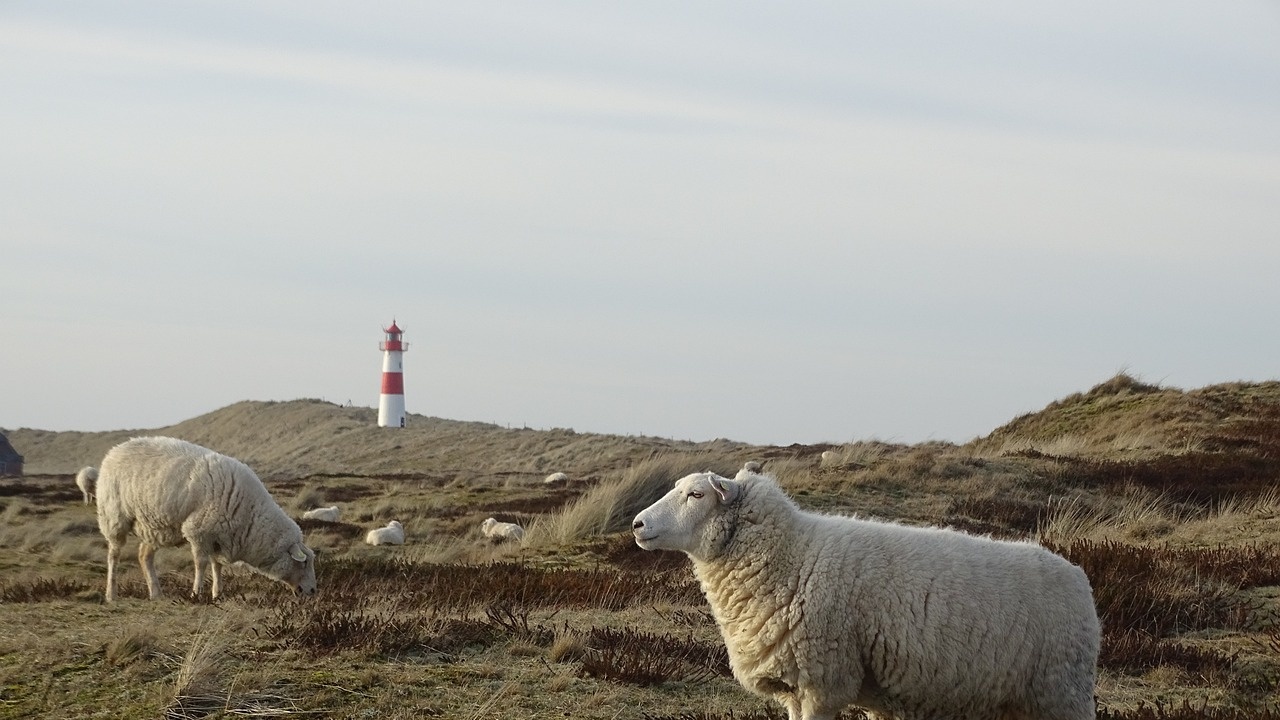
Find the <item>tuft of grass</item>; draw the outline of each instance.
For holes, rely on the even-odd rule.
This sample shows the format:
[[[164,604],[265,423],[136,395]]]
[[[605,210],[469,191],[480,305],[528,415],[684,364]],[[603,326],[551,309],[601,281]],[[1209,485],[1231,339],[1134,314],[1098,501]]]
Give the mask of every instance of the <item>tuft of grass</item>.
[[[707,454],[688,455],[680,454],[666,454],[651,458],[632,467],[619,478],[602,482],[578,498],[559,512],[540,520],[529,528],[525,540],[526,545],[538,546],[571,544],[595,537],[628,530],[634,516],[668,492],[676,480],[692,472],[709,471],[728,476],[735,474],[738,468],[730,468],[722,456]]]
[[[582,636],[577,633],[570,631],[567,628],[563,631],[557,633],[550,647],[547,652],[547,656],[550,661],[555,663],[578,661],[586,656],[587,648]]]
[[[299,512],[321,507],[327,507],[324,491],[320,488],[313,486],[307,486],[300,491],[293,499],[291,504],[293,509]]]
[[[164,711],[165,720],[194,720],[212,715],[228,706],[230,695],[223,680],[227,643],[218,631],[206,628],[196,634],[187,653],[178,669],[173,688],[173,697]]]
[[[149,628],[134,628],[126,630],[107,643],[104,649],[104,658],[107,663],[114,666],[127,666],[155,652],[158,642],[157,637]]]

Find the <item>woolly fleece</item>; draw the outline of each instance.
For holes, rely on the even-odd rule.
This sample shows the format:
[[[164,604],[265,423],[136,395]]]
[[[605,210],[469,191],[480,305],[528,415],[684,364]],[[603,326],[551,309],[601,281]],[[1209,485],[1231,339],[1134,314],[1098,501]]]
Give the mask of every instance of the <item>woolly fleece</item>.
[[[688,554],[724,638],[735,677],[747,689],[782,702],[792,720],[827,720],[850,704],[876,715],[915,720],[942,718],[1084,720],[1095,717],[1094,690],[1100,630],[1089,582],[1081,569],[1034,543],[999,541],[939,528],[920,528],[801,511],[770,477],[741,472],[735,481],[704,472],[680,479],[671,492],[638,515],[632,528],[641,548],[682,550]]]
[[[311,595],[316,589],[314,553],[304,545],[300,528],[279,506],[253,471],[240,461],[192,443],[168,437],[140,437],[126,441],[109,450],[100,466],[97,504],[99,528],[108,542],[108,576],[106,598],[110,602],[116,598],[115,566],[128,534],[132,531],[140,540],[139,556],[152,600],[161,595],[154,563],[154,549],[189,543],[196,563],[192,595],[200,595],[206,566],[212,577],[212,597],[219,596],[221,582],[218,561],[243,563],[256,571],[291,587],[297,593]]]

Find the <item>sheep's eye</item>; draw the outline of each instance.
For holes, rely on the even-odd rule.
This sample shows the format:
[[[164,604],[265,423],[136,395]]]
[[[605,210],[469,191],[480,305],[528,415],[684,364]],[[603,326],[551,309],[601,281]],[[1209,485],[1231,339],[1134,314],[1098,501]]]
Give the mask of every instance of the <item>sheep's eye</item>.
[[[703,497],[703,493],[699,491],[689,491],[688,496],[695,499],[699,499]]]

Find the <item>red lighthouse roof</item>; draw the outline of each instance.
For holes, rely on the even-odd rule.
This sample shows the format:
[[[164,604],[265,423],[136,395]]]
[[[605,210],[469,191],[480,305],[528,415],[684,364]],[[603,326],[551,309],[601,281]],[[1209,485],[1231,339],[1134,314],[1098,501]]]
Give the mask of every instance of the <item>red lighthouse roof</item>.
[[[389,333],[398,334],[402,334],[403,331],[398,327],[396,323],[393,318],[393,322],[390,327],[384,329],[385,332]]]

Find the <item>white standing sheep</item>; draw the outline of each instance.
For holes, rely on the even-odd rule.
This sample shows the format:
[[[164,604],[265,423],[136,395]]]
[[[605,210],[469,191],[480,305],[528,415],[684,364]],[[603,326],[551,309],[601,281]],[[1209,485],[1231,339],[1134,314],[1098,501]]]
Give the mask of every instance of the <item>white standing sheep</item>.
[[[514,523],[504,522],[500,522],[491,516],[481,523],[481,531],[484,537],[500,542],[503,541],[521,541],[524,536],[524,529],[519,525]]]
[[[942,718],[1080,720],[1095,718],[1094,690],[1100,630],[1089,581],[1080,568],[1034,543],[1000,541],[937,528],[920,528],[801,511],[770,477],[754,474],[735,481],[704,472],[681,478],[670,492],[636,517],[632,527],[638,546],[687,552],[725,640],[735,678],[747,689],[782,702],[792,720],[832,719],[849,704],[878,715],[915,720]]]
[[[340,507],[335,506],[320,508],[315,508],[305,511],[302,516],[303,519],[319,520],[329,522],[338,522],[341,515]]]
[[[86,466],[79,470],[75,478],[75,483],[82,492],[84,504],[88,504],[95,499],[96,492],[95,488],[98,476],[98,469],[91,466]]]
[[[106,601],[116,599],[116,564],[129,532],[139,536],[139,558],[152,600],[162,595],[154,563],[156,548],[190,544],[196,566],[192,594],[200,596],[207,567],[212,579],[211,595],[216,599],[221,591],[220,562],[241,562],[257,572],[285,584],[300,594],[312,595],[316,588],[314,552],[305,546],[300,528],[277,504],[255,473],[244,463],[195,444],[168,437],[133,438],[112,448],[103,459],[99,472],[97,510],[99,527],[108,544]]]
[[[405,535],[402,524],[399,521],[391,520],[386,527],[372,529],[366,534],[365,543],[372,545],[402,545],[405,541]]]

